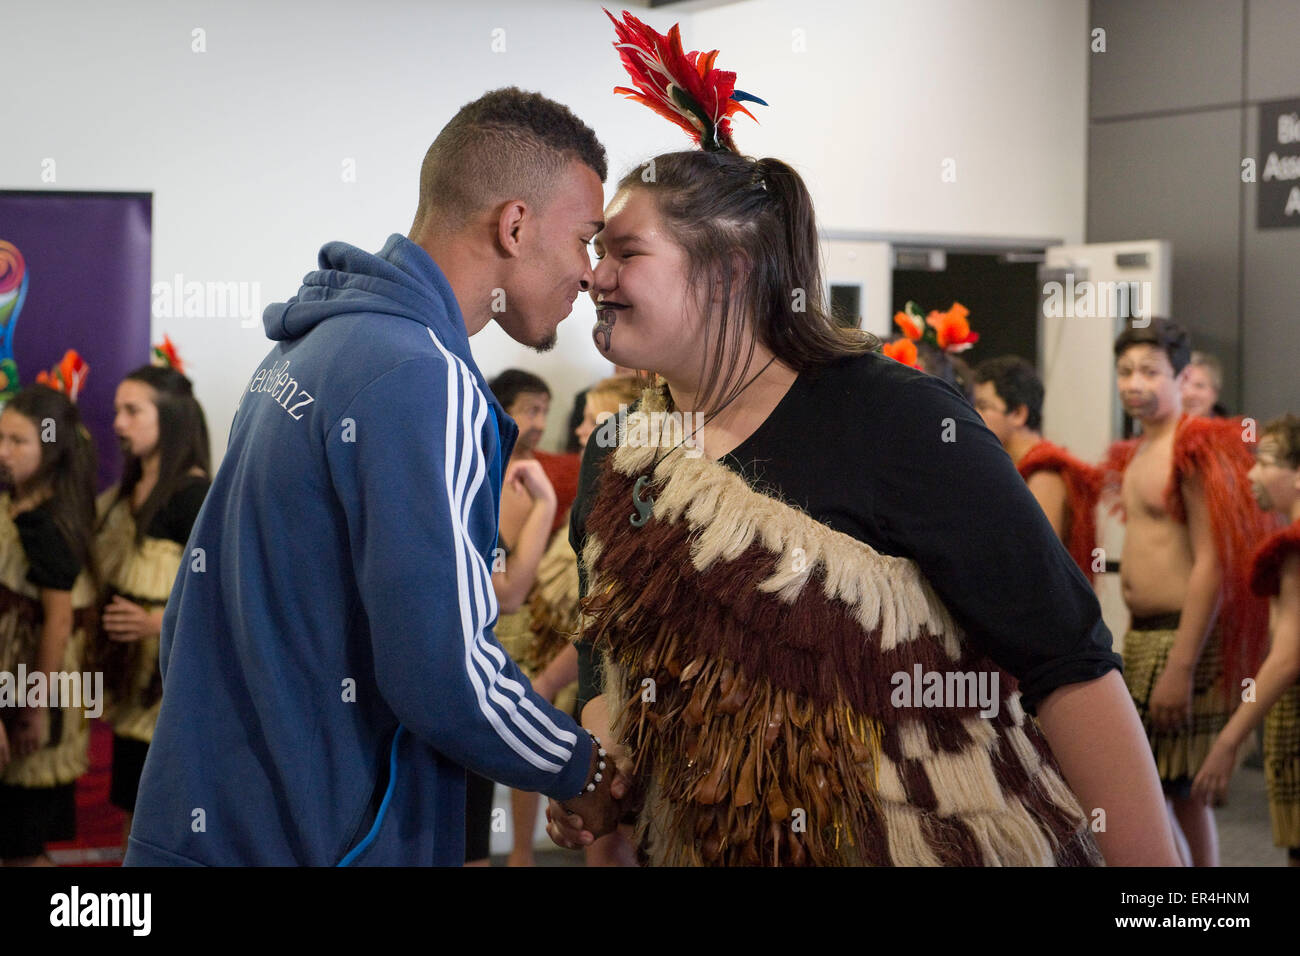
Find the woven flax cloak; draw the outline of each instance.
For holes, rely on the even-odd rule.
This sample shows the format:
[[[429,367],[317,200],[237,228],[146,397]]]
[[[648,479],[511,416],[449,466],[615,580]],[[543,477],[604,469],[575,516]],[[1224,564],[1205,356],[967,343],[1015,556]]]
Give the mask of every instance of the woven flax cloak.
[[[94,688],[84,683],[89,674],[84,658],[88,636],[96,631],[95,588],[89,572],[82,568],[69,595],[73,611],[73,627],[57,669],[66,675],[81,674],[82,701],[60,701],[61,716],[50,722],[50,738],[36,752],[24,757],[13,756],[0,773],[0,781],[11,786],[46,788],[75,782],[88,768],[89,725],[82,704]],[[16,524],[9,515],[10,495],[0,493],[0,670],[15,682],[20,664],[24,665],[29,675],[36,670],[44,617],[41,600],[41,589],[26,579],[30,567]],[[60,682],[61,689],[70,685]]]
[[[655,414],[666,411],[663,392],[650,389],[603,467],[589,517],[583,558],[590,579],[582,617],[584,635],[604,652],[611,733],[631,751],[644,800],[636,828],[640,854],[652,865],[1044,865],[1101,863],[1082,809],[1062,779],[1043,737],[1021,709],[1014,679],[968,643],[913,561],[885,555],[760,492],[722,465],[676,451],[657,466],[645,494],[655,498],[652,516],[641,529],[630,526],[635,482],[683,436],[679,428],[652,429]],[[983,718],[973,692],[963,707],[895,707],[895,673],[913,675],[918,664],[923,673],[998,675],[997,714]]]
[[[112,595],[116,593],[151,612],[165,607],[184,557],[184,546],[174,541],[145,535],[138,547],[135,541],[135,524],[128,499],[117,500],[117,485],[99,495],[96,508],[103,521],[94,542],[96,557]],[[115,642],[102,635],[92,645],[91,659],[96,667],[103,671],[108,704],[104,717],[113,727],[115,735],[147,743],[151,742],[161,705],[162,683],[159,665],[160,634],[153,634],[132,642]]]

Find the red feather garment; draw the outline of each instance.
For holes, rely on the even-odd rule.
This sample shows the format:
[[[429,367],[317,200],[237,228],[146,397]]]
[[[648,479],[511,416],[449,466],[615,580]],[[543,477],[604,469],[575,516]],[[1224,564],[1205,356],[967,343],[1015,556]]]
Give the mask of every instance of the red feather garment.
[[[1065,543],[1068,551],[1090,582],[1094,579],[1092,552],[1097,546],[1096,510],[1102,486],[1102,471],[1071,455],[1063,448],[1043,439],[1027,452],[1016,466],[1027,483],[1032,475],[1040,471],[1059,473],[1066,485],[1069,520],[1068,538]]]
[[[1269,597],[1277,595],[1280,591],[1282,567],[1291,555],[1300,553],[1300,520],[1268,537],[1254,554],[1251,571],[1251,585],[1254,592],[1260,596]]]
[[[1251,591],[1251,557],[1257,547],[1276,527],[1277,521],[1257,507],[1247,475],[1255,460],[1245,437],[1247,430],[1240,419],[1199,418],[1184,414],[1176,427],[1171,471],[1164,495],[1165,508],[1174,520],[1187,523],[1181,483],[1195,475],[1202,484],[1222,575],[1219,617],[1222,634],[1225,688],[1234,696],[1242,678],[1254,675],[1268,648],[1268,604]],[[1106,495],[1117,493],[1122,476],[1142,439],[1134,439],[1113,443],[1103,467]],[[1123,513],[1122,504],[1117,502],[1113,510]]]

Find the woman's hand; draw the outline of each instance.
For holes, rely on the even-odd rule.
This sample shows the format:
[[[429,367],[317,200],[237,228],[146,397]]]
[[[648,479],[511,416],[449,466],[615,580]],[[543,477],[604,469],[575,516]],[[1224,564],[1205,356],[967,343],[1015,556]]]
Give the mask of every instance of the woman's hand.
[[[12,745],[12,757],[25,757],[38,751],[46,742],[48,735],[48,710],[43,707],[28,707],[23,709],[14,726]]]
[[[116,594],[103,612],[102,623],[109,639],[120,642],[134,642],[160,633],[159,612],[150,612]]]

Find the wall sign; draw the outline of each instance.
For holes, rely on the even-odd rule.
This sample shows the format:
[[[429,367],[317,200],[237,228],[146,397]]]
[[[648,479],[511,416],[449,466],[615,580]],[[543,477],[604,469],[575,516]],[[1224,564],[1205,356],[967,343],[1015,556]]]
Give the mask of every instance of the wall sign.
[[[1300,227],[1300,99],[1261,104],[1259,117],[1258,186],[1257,228]]]

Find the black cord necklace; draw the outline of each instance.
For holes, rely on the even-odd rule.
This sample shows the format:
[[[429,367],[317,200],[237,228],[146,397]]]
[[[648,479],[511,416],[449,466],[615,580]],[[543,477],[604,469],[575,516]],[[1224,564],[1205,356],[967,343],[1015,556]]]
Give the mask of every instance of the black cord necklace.
[[[653,473],[660,463],[690,440],[705,423],[701,422],[680,442],[668,451],[658,456],[652,464],[648,474],[644,474],[637,479],[632,493],[633,503],[637,513],[629,517],[630,524],[638,529],[648,521],[655,502],[653,497],[642,497],[642,491],[653,479]],[[769,362],[730,398],[720,406],[714,414],[715,418],[733,401],[737,398],[766,371],[777,357],[773,355]]]

